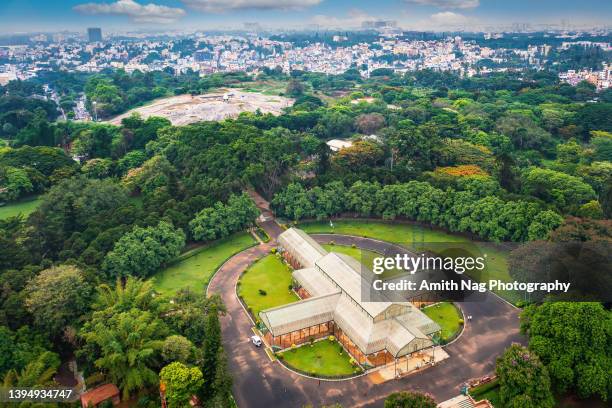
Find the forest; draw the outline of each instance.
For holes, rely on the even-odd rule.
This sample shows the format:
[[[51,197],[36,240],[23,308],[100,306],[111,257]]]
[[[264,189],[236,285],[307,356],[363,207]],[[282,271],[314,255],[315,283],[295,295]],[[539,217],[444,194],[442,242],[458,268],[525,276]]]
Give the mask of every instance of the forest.
[[[351,71],[335,76],[303,72],[263,72],[261,79],[285,80],[296,102],[281,115],[242,113],[239,118],[175,127],[166,118],[130,116],[117,126],[102,123],[61,120],[55,102],[36,97],[41,92],[39,81],[13,82],[0,89],[0,202],[7,205],[36,196],[42,201],[33,213],[0,220],[0,378],[6,386],[41,386],[50,384],[61,363],[73,357],[91,385],[107,380],[118,384],[124,398],[138,401],[139,406],[158,406],[157,386],[161,377],[169,386],[171,407],[181,407],[193,393],[211,407],[231,407],[231,378],[221,343],[219,317],[225,310],[218,298],[183,290],[170,296],[157,296],[149,279],[187,249],[214,241],[253,226],[259,212],[244,190],[251,187],[270,200],[275,214],[291,222],[308,219],[326,220],[338,216],[410,220],[494,242],[595,241],[610,244],[612,232],[612,91],[598,92],[587,82],[574,87],[559,83],[554,74],[543,72],[509,73],[467,78],[431,71],[400,74],[380,72],[367,80]],[[521,327],[529,337],[529,349],[511,349],[497,362],[500,378],[515,376],[511,354],[527,355],[525,372],[535,372],[546,391],[528,405],[520,404],[534,389],[526,383],[501,380],[506,406],[551,406],[552,394],[574,391],[582,398],[594,396],[605,401],[611,396],[612,313],[599,303],[558,303],[526,305]],[[170,94],[201,93],[218,86],[236,86],[256,80],[243,73],[198,76],[116,71],[89,76],[59,90],[67,100],[84,91],[103,116],[110,116],[157,97]],[[325,143],[334,138],[350,141],[352,145],[335,152]],[[594,316],[585,325],[574,316]],[[599,338],[594,348],[582,340]],[[66,84],[59,74],[53,80]]]

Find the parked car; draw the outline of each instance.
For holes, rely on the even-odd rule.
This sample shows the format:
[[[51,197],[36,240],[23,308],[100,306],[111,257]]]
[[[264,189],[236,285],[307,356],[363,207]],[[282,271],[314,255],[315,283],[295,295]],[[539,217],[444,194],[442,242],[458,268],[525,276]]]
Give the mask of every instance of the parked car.
[[[262,343],[263,344],[262,340],[259,336],[255,335],[254,335],[250,337],[252,343],[257,347],[261,347]]]

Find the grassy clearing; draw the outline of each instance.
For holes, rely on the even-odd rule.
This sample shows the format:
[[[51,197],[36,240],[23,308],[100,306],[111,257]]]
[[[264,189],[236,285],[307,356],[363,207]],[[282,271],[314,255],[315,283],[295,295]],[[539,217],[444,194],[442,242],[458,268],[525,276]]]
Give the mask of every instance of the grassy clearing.
[[[438,230],[411,224],[354,219],[356,220],[335,220],[333,229],[328,222],[306,222],[297,226],[309,233],[333,233],[368,237],[398,244],[411,249],[436,251],[435,243],[472,243],[470,239],[461,235],[457,235]],[[483,279],[479,276],[471,276],[477,280],[498,279],[502,281],[509,282],[513,280],[508,273],[508,251],[499,248],[489,243],[478,242],[477,246],[480,251],[487,255],[487,276]],[[515,303],[522,298],[516,293],[501,290],[498,294],[511,302]],[[427,246],[428,243],[433,245]]]
[[[238,293],[249,308],[252,314],[258,318],[260,311],[274,307],[294,302],[299,300],[298,296],[292,291],[288,289],[292,282],[291,269],[285,264],[275,255],[268,255],[255,263],[246,271],[240,279],[238,289]],[[260,293],[261,289],[265,294]]]
[[[216,270],[229,258],[235,254],[253,245],[255,241],[251,235],[245,232],[242,232],[212,243],[205,247],[197,248],[184,254],[174,263],[156,274],[153,278],[153,285],[155,290],[163,294],[174,294],[177,290],[185,288],[199,292],[203,291]]]
[[[339,343],[326,339],[314,343],[312,346],[307,344],[292,350],[288,350],[279,354],[279,358],[283,359],[288,365],[301,371],[315,375],[332,377],[333,376],[349,376],[357,373],[359,369],[351,364],[351,358],[341,347]]]
[[[281,94],[286,91],[287,81],[269,80],[259,81],[245,83],[242,89],[247,92],[254,92],[261,93],[267,95],[276,96]]]
[[[450,302],[442,302],[425,308],[424,307],[423,312],[434,321],[439,324],[442,329],[440,338],[444,343],[451,339],[460,331],[462,326],[460,322],[462,318],[461,314],[457,308]]]
[[[5,205],[0,207],[0,219],[4,219],[22,214],[25,218],[26,217],[35,210],[42,203],[42,199],[38,197],[35,198],[16,202]]]

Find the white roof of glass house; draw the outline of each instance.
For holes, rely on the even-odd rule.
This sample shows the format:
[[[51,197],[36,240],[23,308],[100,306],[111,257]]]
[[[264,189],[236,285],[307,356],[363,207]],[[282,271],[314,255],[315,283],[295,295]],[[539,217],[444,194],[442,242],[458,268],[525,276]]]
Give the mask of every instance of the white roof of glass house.
[[[289,251],[294,258],[304,267],[313,267],[316,261],[323,256],[327,254],[326,250],[307,234],[303,231],[295,228],[290,228],[278,236],[278,244],[285,250]]]
[[[362,301],[361,285],[367,285],[373,273],[356,260],[344,254],[328,253],[310,237],[302,231],[291,228],[280,235],[279,240],[285,251],[289,251],[293,257],[307,258],[312,265],[301,264],[308,267],[293,272],[293,277],[312,297],[302,301],[262,311],[259,316],[273,336],[278,336],[329,321],[333,320],[364,354],[371,354],[385,349],[394,356],[398,357],[431,346],[432,342],[428,336],[440,330],[439,326],[409,302]]]

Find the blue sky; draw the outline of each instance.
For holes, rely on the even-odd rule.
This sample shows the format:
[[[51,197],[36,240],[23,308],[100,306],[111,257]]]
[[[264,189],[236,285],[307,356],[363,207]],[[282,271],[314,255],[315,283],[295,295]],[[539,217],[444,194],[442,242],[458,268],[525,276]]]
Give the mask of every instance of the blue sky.
[[[106,31],[134,31],[142,29],[223,28],[239,27],[245,22],[259,22],[263,27],[278,28],[300,28],[315,24],[327,28],[347,28],[357,27],[364,21],[375,19],[395,19],[401,27],[412,29],[430,29],[437,30],[497,26],[516,22],[554,24],[566,20],[572,24],[610,25],[612,20],[612,1],[606,0],[390,0],[0,0],[0,31],[4,33],[13,32],[67,30],[80,30],[89,26],[100,26]]]

